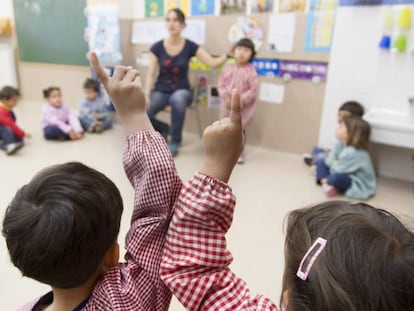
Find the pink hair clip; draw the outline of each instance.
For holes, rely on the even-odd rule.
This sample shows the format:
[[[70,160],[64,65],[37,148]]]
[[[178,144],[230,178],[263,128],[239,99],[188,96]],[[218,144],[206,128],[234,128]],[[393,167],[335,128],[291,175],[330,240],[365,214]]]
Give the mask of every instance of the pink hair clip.
[[[301,261],[298,269],[296,274],[299,278],[303,280],[307,280],[309,274],[314,263],[324,248],[325,248],[327,241],[326,239],[319,237],[317,239],[312,245],[306,253]],[[304,262],[308,261],[307,266],[304,266]],[[312,254],[313,254],[309,261],[308,260],[308,257]]]

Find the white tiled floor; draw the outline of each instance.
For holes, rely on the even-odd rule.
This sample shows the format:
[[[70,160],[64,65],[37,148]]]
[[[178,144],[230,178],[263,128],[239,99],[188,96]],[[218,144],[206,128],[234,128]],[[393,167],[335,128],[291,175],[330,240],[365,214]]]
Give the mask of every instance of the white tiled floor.
[[[261,292],[278,302],[280,292],[283,269],[283,219],[288,211],[325,199],[320,188],[314,184],[313,177],[299,156],[256,148],[246,147],[246,164],[237,166],[231,179],[230,183],[238,199],[238,203],[232,228],[228,235],[229,246],[235,258],[232,269],[250,284],[253,293]],[[87,135],[84,140],[75,142],[48,142],[43,139],[39,127],[40,102],[24,102],[17,109],[19,123],[34,135],[28,145],[14,156],[8,157],[1,151],[0,156],[0,215],[2,220],[5,208],[17,189],[29,180],[39,170],[47,165],[69,161],[80,161],[103,172],[117,184],[123,196],[125,206],[120,235],[121,244],[128,228],[132,205],[133,191],[124,175],[120,159],[123,143],[123,133],[120,126],[101,135]],[[48,287],[20,276],[19,272],[10,264],[4,240],[0,238],[0,310],[14,310],[23,303],[47,291]],[[414,189],[412,184],[388,179],[380,179],[377,194],[370,203],[395,212],[404,217],[414,215]],[[196,135],[184,134],[184,144],[176,161],[176,165],[179,173],[185,181],[201,166],[203,156],[201,142]],[[177,301],[172,301],[171,310],[184,310]]]

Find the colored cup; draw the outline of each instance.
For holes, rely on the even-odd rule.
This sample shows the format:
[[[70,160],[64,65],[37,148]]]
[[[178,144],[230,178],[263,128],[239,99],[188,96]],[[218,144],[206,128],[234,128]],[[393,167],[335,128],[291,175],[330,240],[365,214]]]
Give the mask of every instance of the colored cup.
[[[386,30],[392,30],[394,26],[394,13],[393,9],[389,8],[387,9],[385,9],[383,15],[383,29]]]
[[[405,7],[401,9],[401,10],[399,18],[398,23],[399,28],[404,29],[409,29],[411,26],[411,8],[407,7]]]
[[[406,35],[402,34],[401,34],[397,36],[394,42],[393,47],[397,50],[401,52],[405,51],[407,48],[407,39]]]
[[[387,50],[391,48],[391,37],[388,35],[383,35],[383,37],[382,37],[380,42],[379,45],[380,48],[383,49]]]

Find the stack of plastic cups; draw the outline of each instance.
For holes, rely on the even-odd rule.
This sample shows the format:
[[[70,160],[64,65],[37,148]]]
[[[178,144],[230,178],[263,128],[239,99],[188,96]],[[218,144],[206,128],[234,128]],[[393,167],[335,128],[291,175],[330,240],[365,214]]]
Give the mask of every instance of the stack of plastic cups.
[[[389,50],[391,47],[391,35],[393,27],[394,21],[394,13],[391,7],[385,8],[383,14],[383,35],[379,44],[380,49]]]
[[[407,43],[409,35],[409,31],[411,27],[411,8],[407,7],[405,7],[401,9],[401,10],[398,22],[398,28],[399,30],[396,36],[395,40],[393,44],[393,48],[400,52],[403,52],[407,50]]]

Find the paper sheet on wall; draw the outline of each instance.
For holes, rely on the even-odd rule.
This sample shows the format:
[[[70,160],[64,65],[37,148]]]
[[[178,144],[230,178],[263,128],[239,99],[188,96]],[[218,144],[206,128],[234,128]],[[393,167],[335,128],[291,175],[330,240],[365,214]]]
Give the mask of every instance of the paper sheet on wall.
[[[262,101],[278,104],[282,104],[284,99],[285,86],[283,85],[279,85],[271,83],[261,83],[260,86],[259,99]]]
[[[122,59],[120,39],[120,31],[119,8],[118,4],[114,3],[96,3],[88,5],[86,12],[87,18],[87,27],[85,31],[86,38],[89,46],[89,51],[95,51],[102,62],[108,64],[116,64],[120,63]]]
[[[269,19],[268,38],[268,46],[270,51],[279,52],[292,52],[293,48],[294,41],[295,35],[295,27],[296,21],[295,14],[288,13],[286,14],[277,14],[271,15]]]
[[[168,32],[164,21],[137,21],[133,23],[132,34],[132,38],[131,42],[134,44],[152,44],[163,38],[168,36]],[[205,20],[187,20],[187,25],[183,32],[183,36],[195,42],[200,45],[205,43]]]

